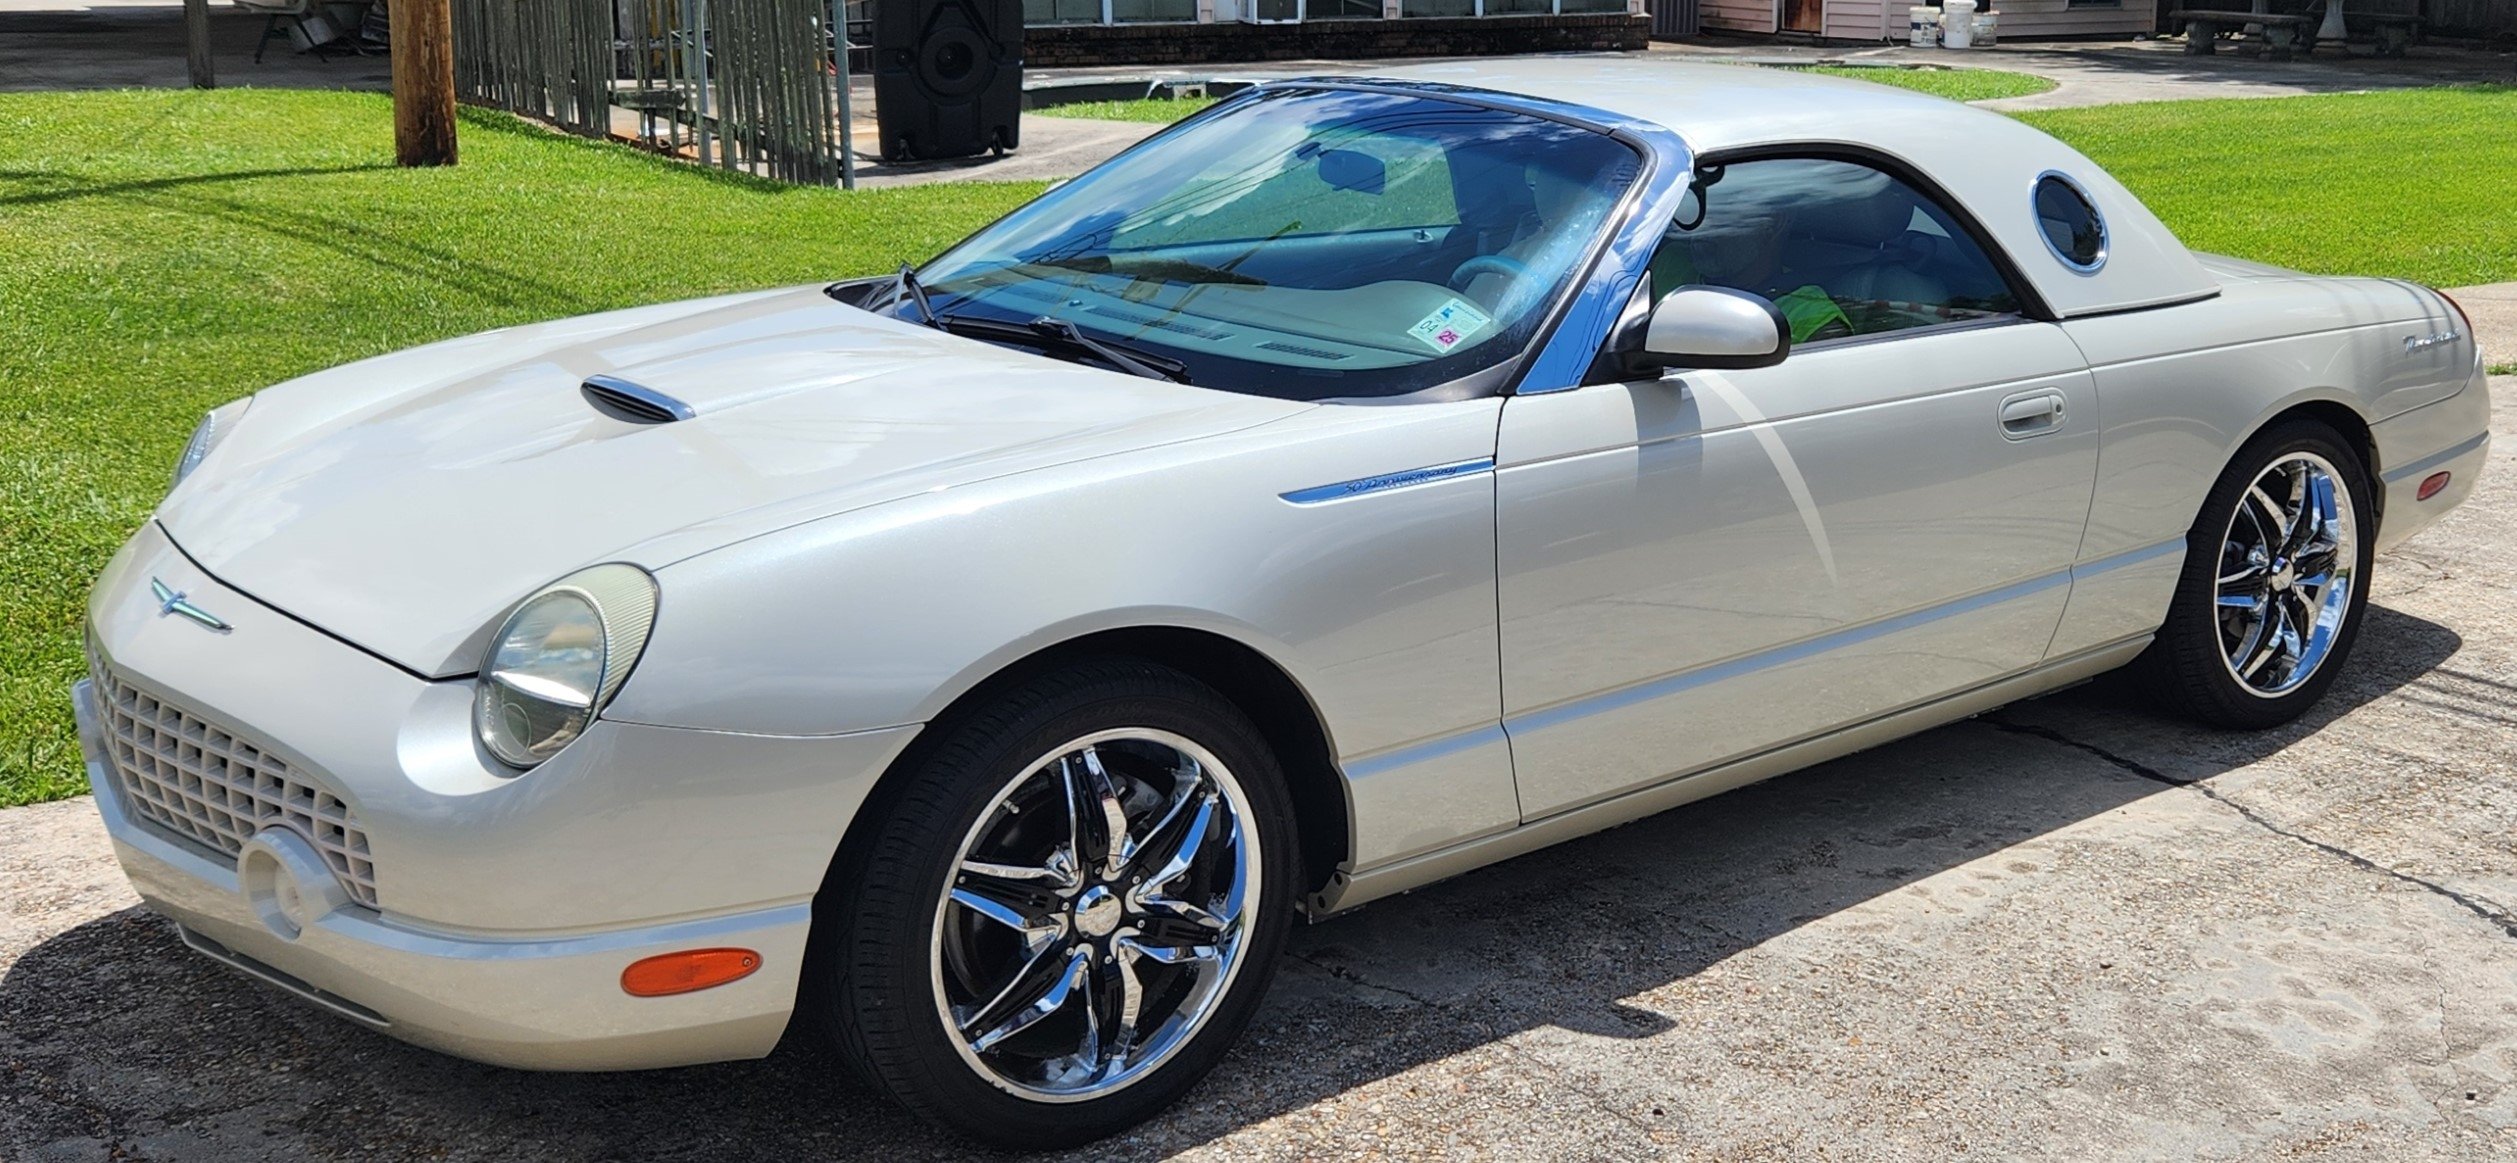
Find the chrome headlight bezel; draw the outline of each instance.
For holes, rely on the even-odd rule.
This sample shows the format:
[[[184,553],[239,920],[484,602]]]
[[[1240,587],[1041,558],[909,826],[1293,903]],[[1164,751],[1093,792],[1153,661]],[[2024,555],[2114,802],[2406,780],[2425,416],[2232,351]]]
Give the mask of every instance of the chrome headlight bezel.
[[[253,400],[250,395],[212,409],[202,417],[181,452],[172,472],[169,489],[181,485],[234,429]]]
[[[653,626],[659,591],[653,576],[635,565],[609,562],[572,573],[535,592],[512,608],[489,639],[477,677],[473,720],[476,739],[494,760],[516,771],[527,771],[550,759],[583,734],[624,683],[640,657]]]

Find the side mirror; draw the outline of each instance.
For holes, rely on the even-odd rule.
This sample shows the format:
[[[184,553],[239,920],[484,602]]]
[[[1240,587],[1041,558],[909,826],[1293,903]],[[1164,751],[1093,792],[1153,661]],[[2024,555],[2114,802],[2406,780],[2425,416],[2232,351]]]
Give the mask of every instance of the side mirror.
[[[1789,322],[1774,302],[1752,293],[1721,287],[1688,284],[1671,291],[1652,309],[1639,351],[1629,361],[1643,370],[1672,366],[1737,370],[1770,366],[1783,362],[1789,350],[1792,335]]]

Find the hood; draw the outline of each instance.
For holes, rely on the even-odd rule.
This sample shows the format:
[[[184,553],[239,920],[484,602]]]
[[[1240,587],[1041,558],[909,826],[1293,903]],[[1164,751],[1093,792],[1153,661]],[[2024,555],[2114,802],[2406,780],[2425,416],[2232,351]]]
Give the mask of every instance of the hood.
[[[423,675],[470,673],[495,618],[533,590],[586,564],[621,559],[652,568],[762,532],[916,493],[1264,424],[1311,406],[1163,383],[1012,351],[870,314],[803,288],[628,311],[493,332],[344,366],[269,389],[158,512],[161,524],[189,556],[230,586]],[[665,424],[635,424],[596,412],[579,389],[595,373],[627,379],[691,404],[693,418]]]

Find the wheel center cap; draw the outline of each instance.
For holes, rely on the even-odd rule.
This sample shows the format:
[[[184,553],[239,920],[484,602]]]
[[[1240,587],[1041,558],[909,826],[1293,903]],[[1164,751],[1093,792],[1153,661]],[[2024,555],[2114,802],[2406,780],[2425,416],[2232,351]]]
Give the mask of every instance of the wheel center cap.
[[[1105,937],[1117,928],[1123,916],[1123,907],[1120,898],[1104,886],[1095,886],[1085,890],[1077,899],[1073,914],[1076,930],[1088,936]]]
[[[2295,571],[2292,565],[2284,563],[2270,575],[2270,588],[2276,591],[2283,591],[2289,589],[2295,581]]]

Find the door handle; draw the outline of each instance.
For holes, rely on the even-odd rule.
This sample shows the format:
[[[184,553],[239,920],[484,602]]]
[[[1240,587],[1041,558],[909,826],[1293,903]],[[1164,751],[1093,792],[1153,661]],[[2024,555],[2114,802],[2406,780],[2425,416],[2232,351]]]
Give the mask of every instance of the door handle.
[[[2006,398],[2001,404],[1998,413],[1999,426],[2006,438],[2019,439],[2042,434],[2059,428],[2065,419],[2065,401],[2061,391],[2045,390]]]

